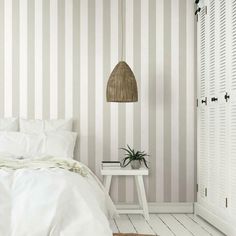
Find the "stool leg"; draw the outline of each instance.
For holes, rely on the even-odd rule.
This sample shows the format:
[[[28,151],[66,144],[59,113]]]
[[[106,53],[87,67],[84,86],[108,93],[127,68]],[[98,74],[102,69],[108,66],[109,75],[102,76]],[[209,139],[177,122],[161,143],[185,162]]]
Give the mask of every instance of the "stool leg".
[[[109,193],[110,189],[111,182],[112,176],[111,175],[107,175],[105,176],[104,177],[104,186],[107,192]]]
[[[145,190],[144,186],[143,177],[141,176],[137,176],[138,185],[140,198],[142,205],[145,219],[148,221],[149,219],[149,215],[147,202]]]
[[[138,196],[138,201],[141,207],[142,208],[143,208],[141,196],[139,184],[138,180],[138,176],[135,176],[135,182]]]

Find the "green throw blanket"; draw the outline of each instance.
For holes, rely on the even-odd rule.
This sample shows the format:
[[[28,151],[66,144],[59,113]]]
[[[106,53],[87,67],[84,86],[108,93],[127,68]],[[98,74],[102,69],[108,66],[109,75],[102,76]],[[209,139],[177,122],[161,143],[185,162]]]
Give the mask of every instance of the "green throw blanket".
[[[80,163],[77,161],[70,159],[65,159],[47,156],[46,157],[31,159],[22,159],[4,158],[0,157],[0,169],[5,168],[13,170],[16,170],[26,168],[32,169],[53,168],[59,168],[70,171],[76,173],[78,173],[83,176],[87,176],[88,172],[86,168]]]

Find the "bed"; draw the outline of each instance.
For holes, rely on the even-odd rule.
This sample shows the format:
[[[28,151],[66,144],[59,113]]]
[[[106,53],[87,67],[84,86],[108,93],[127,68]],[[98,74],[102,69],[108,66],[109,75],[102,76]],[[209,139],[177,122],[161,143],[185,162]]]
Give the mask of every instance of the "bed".
[[[98,179],[86,166],[72,158],[76,138],[76,134],[70,131],[56,128],[54,123],[51,127],[53,130],[45,130],[45,121],[43,125],[39,125],[36,132],[29,132],[32,128],[28,129],[20,128],[21,133],[16,130],[0,131],[0,235],[8,236],[79,236],[112,236],[112,232],[109,225],[108,217],[116,214],[114,206],[111,200]]]

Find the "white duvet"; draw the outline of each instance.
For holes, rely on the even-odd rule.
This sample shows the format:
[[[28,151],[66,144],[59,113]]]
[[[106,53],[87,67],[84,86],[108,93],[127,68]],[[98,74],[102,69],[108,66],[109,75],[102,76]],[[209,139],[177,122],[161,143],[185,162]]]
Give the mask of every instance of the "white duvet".
[[[112,236],[112,232],[109,226],[107,216],[114,213],[113,206],[111,201],[92,173],[88,171],[87,177],[80,174],[72,172],[61,168],[23,168],[15,170],[2,167],[0,169],[0,236],[95,236]]]

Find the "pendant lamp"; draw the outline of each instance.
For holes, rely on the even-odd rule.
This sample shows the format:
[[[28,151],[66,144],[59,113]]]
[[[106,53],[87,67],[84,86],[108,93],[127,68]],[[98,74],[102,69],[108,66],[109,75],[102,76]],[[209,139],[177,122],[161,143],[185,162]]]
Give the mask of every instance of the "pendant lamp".
[[[136,80],[134,74],[129,66],[123,59],[123,6],[123,0],[121,0],[121,4],[122,22],[122,53],[121,59],[115,67],[112,72],[108,80],[106,94],[107,102],[137,102],[138,100],[138,92]]]

